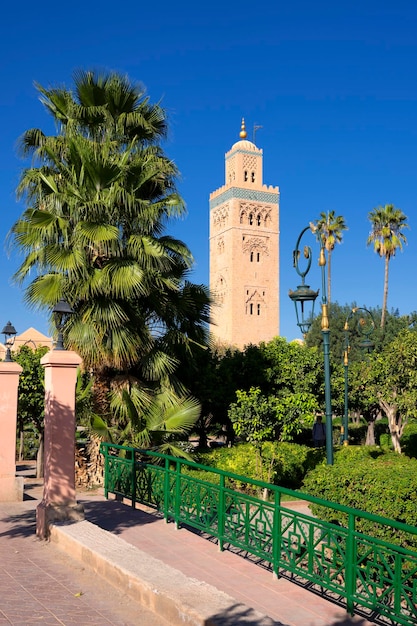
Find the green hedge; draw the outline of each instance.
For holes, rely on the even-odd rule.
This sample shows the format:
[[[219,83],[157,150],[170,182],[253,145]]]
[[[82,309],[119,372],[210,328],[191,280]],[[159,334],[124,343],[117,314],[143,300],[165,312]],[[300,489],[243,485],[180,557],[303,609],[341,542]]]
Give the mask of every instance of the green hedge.
[[[417,458],[417,422],[414,421],[407,424],[404,430],[403,435],[401,439],[402,452],[410,457]]]
[[[317,497],[399,521],[412,526],[417,526],[417,460],[391,452],[385,452],[376,447],[349,446],[336,453],[333,466],[319,465],[306,476],[302,490]],[[406,533],[365,520],[358,520],[356,530],[412,549],[417,549],[417,536]],[[313,506],[311,511],[320,518],[346,526],[347,516],[341,513],[323,507]]]

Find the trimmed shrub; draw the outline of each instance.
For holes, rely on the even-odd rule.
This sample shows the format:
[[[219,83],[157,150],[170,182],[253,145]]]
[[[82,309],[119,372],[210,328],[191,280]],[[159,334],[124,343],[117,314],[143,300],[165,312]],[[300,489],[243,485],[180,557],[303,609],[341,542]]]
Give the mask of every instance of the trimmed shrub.
[[[190,475],[195,479],[203,481],[207,483],[215,484],[219,484],[220,478],[218,474],[213,473],[203,470],[194,469],[188,466],[183,466],[182,470],[182,474],[186,474]]]
[[[402,452],[410,457],[417,458],[417,422],[414,421],[407,424],[404,430],[403,435],[401,439]]]
[[[316,449],[297,444],[280,442],[263,442],[261,449],[262,466],[260,462],[259,452],[253,444],[245,443],[237,445],[231,448],[220,448],[199,455],[198,460],[200,464],[219,469],[231,473],[262,481],[292,489],[298,489],[301,485],[306,472],[322,460],[325,453],[324,449]],[[247,485],[243,483],[236,483],[235,488],[247,490]]]
[[[333,502],[395,520],[413,526],[417,526],[417,460],[390,452],[385,453],[378,447],[359,447],[349,446],[336,453],[334,466],[330,466],[322,464],[309,472],[304,481],[302,490],[311,495]],[[400,531],[362,519],[358,519],[356,529],[360,532],[412,549],[417,549],[417,536]],[[315,504],[311,509],[319,518],[347,526],[347,515]]]

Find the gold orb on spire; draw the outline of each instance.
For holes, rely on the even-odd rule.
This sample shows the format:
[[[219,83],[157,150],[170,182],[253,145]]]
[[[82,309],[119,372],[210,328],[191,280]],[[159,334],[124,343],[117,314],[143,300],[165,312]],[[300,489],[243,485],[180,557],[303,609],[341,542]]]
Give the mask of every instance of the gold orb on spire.
[[[239,135],[242,140],[247,138],[247,134],[245,126],[245,121],[242,117],[241,130]]]

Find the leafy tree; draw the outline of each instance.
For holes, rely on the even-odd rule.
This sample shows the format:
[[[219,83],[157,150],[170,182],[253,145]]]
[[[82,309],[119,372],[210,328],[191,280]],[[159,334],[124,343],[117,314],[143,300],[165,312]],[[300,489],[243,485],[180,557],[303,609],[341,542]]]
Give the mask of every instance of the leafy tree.
[[[331,267],[332,253],[336,244],[342,242],[343,231],[348,229],[345,222],[344,217],[340,215],[336,216],[334,209],[333,211],[321,212],[319,219],[315,220],[315,226],[314,231],[319,242],[323,244],[327,253],[327,301],[329,305],[331,301]]]
[[[17,418],[18,434],[20,441],[20,447],[19,458],[23,453],[23,440],[25,431],[29,428],[33,429],[38,438],[37,469],[37,476],[41,478],[43,466],[44,411],[45,399],[44,377],[45,375],[43,366],[40,364],[40,360],[49,349],[46,347],[40,347],[35,350],[23,345],[13,356],[14,359],[23,369],[19,379],[18,396],[18,413]]]
[[[355,303],[342,305],[334,301],[329,308],[330,344],[330,354],[333,367],[342,362],[345,338],[344,331],[345,322],[349,317],[349,340],[350,348],[349,359],[350,363],[363,360],[365,356],[360,344],[364,337],[360,330],[361,311],[356,315],[351,315],[353,309],[359,306]],[[382,312],[380,308],[367,307],[365,303],[363,306],[369,310],[375,323],[375,329],[369,337],[374,345],[372,351],[378,353],[387,345],[402,331],[413,325],[416,313],[400,316],[396,311],[386,312],[386,316],[384,329],[380,329],[380,324]],[[321,318],[319,314],[314,320],[305,340],[307,347],[317,347],[321,352],[322,346]]]
[[[371,446],[376,445],[375,434],[375,423],[380,413],[380,405],[374,388],[369,383],[371,375],[372,364],[369,359],[361,362],[354,362],[349,368],[349,405],[350,409],[363,418],[367,424],[367,431],[365,444]]]
[[[385,259],[384,283],[383,302],[382,306],[381,327],[383,330],[385,324],[388,294],[389,261],[395,256],[397,249],[402,250],[403,245],[407,242],[403,230],[408,227],[406,215],[401,210],[396,208],[391,204],[387,204],[373,209],[368,215],[372,228],[367,241],[367,245],[373,245],[375,252]]]
[[[295,434],[299,433],[306,421],[312,423],[315,414],[318,409],[318,405],[314,396],[310,394],[288,394],[281,397],[263,395],[260,389],[252,387],[249,391],[236,391],[237,401],[229,407],[229,416],[237,436],[252,444],[256,451],[258,471],[259,476],[266,476],[269,483],[274,465],[275,457],[269,458],[265,468],[265,446],[266,442],[283,441],[292,441]]]
[[[288,413],[289,419],[293,419],[298,431],[302,422],[308,425],[313,423],[315,414],[324,404],[324,367],[322,353],[316,348],[309,348],[297,342],[288,342],[282,338],[278,337],[265,344],[261,344],[260,348],[265,361],[265,380],[264,389],[266,394],[275,396],[279,401],[280,410]],[[305,410],[300,410],[301,403],[305,403]]]
[[[234,427],[237,436],[243,438],[247,441],[254,444],[258,444],[264,441],[271,441],[278,438],[281,424],[278,424],[275,400],[272,396],[270,397],[262,396],[260,388],[251,388],[248,392],[239,390],[236,391],[237,401],[230,406],[229,411],[229,416]]]
[[[228,442],[232,442],[235,434],[228,410],[231,404],[236,403],[236,391],[247,392],[252,388],[258,388],[263,397],[276,396],[280,398],[280,406],[288,405],[285,410],[298,412],[297,404],[300,398],[310,396],[317,397],[319,403],[324,401],[323,362],[322,355],[315,349],[308,349],[296,342],[289,343],[283,338],[276,338],[270,342],[258,345],[249,345],[242,351],[229,349],[224,351],[208,350],[198,356],[197,367],[188,364],[181,371],[186,373],[185,383],[192,393],[202,404],[201,420],[205,422],[198,424],[198,433],[203,447],[206,440],[205,428],[217,429],[226,437]]]
[[[262,395],[260,388],[251,388],[248,392],[236,390],[237,401],[230,406],[229,415],[237,436],[255,445],[267,441],[292,441],[295,434],[299,433],[305,423],[312,424],[315,415],[319,408],[317,401],[313,394],[304,393],[288,394],[281,397]]]
[[[82,356],[85,367],[95,373],[96,405],[104,415],[108,411],[107,393],[115,376],[123,373],[131,385],[139,385],[142,410],[146,409],[162,386],[172,385],[180,397],[185,391],[177,377],[179,363],[185,358],[191,359],[200,346],[206,343],[210,299],[206,287],[190,283],[187,277],[193,263],[192,253],[184,243],[163,233],[170,220],[185,215],[184,203],[176,189],[177,168],[158,145],[167,132],[166,114],[161,107],[150,103],[142,88],[116,73],[101,75],[90,72],[79,72],[74,75],[75,90],[38,87],[43,104],[53,117],[58,129],[57,135],[46,136],[40,129],[29,129],[21,139],[22,155],[32,157],[32,166],[23,172],[17,191],[26,203],[27,209],[14,225],[12,231],[13,243],[25,257],[15,276],[17,281],[26,284],[26,300],[31,306],[50,310],[60,297],[65,297],[74,311],[65,328],[66,344]]]
[[[370,391],[378,400],[381,409],[387,417],[393,446],[396,452],[401,452],[401,445],[400,441],[409,418],[416,416],[417,396],[417,335],[415,331],[405,330],[378,355],[374,355],[371,362],[372,366],[369,379]]]
[[[186,360],[181,368],[182,378],[187,388],[201,402],[202,408],[201,414],[195,429],[199,437],[199,448],[206,448],[208,440],[208,431],[226,438],[226,443],[231,443],[234,438],[234,432],[228,414],[228,408],[236,399],[236,389],[248,391],[254,385],[267,393],[269,384],[265,377],[266,361],[260,346],[248,345],[244,350],[232,349],[223,350],[214,348],[198,352],[195,361]]]
[[[256,375],[262,386],[236,391],[237,402],[230,406],[229,415],[237,436],[244,436],[248,441],[255,442],[255,431],[260,440],[278,440],[285,441],[292,440],[295,434],[299,433],[303,424],[312,425],[315,415],[324,399],[324,386],[323,359],[315,348],[311,349],[296,342],[288,342],[282,338],[278,337],[267,343],[262,343],[259,347],[258,366],[264,369]]]
[[[311,349],[297,342],[287,342],[284,338],[278,337],[265,344],[261,344],[260,349],[264,359],[265,377],[264,390],[275,395],[285,395],[289,393],[311,393],[317,396],[319,401],[324,400],[324,379],[322,354],[315,348]]]

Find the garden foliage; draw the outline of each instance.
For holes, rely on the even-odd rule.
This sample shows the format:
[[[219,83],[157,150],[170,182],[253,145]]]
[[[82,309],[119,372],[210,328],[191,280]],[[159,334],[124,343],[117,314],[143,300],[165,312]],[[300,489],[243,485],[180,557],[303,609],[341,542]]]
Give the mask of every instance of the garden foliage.
[[[417,460],[408,458],[392,452],[385,452],[376,447],[364,446],[359,447],[349,446],[336,453],[334,466],[320,464],[306,476],[302,490],[311,495],[357,509],[388,518],[413,526],[417,526]],[[412,549],[417,549],[417,536],[402,532],[384,525],[380,525],[365,519],[358,519],[356,527],[357,531]],[[314,505],[311,511],[320,518],[346,526],[347,522],[347,515],[327,508]]]
[[[204,465],[249,478],[262,481],[292,489],[299,488],[307,471],[316,465],[323,456],[323,451],[292,443],[264,442],[262,446],[262,465],[258,463],[257,449],[253,444],[247,443],[237,445],[231,448],[218,448],[209,453],[199,455],[199,463]],[[248,490],[247,484],[238,481],[234,486],[238,489]]]

